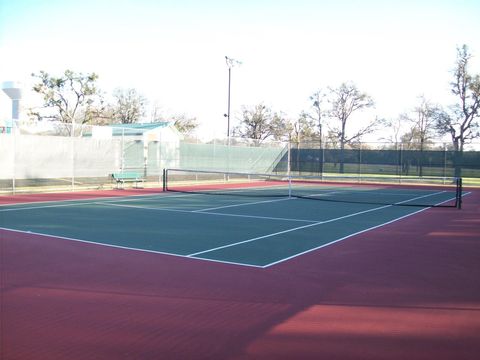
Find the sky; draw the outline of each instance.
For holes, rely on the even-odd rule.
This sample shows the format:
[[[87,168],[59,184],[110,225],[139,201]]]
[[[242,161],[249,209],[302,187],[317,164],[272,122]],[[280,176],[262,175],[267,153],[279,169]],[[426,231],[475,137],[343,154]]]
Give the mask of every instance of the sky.
[[[28,91],[32,83],[31,74],[43,70],[58,76],[68,69],[84,73],[98,73],[99,87],[109,95],[116,88],[134,88],[149,100],[150,106],[157,104],[166,115],[181,114],[196,118],[200,124],[198,135],[203,137],[226,136],[227,122],[223,114],[227,112],[228,74],[225,55],[240,61],[241,65],[233,68],[231,87],[232,127],[236,124],[242,106],[252,106],[261,103],[293,120],[310,107],[309,96],[319,89],[338,86],[343,82],[353,82],[362,91],[373,97],[376,107],[366,117],[394,118],[416,106],[420,94],[435,103],[451,103],[449,88],[458,45],[467,44],[473,55],[471,70],[480,73],[480,0],[406,0],[402,1],[376,0],[222,0],[0,0],[0,82],[13,80],[23,82]],[[3,93],[0,97],[0,117],[8,116],[11,104]]]

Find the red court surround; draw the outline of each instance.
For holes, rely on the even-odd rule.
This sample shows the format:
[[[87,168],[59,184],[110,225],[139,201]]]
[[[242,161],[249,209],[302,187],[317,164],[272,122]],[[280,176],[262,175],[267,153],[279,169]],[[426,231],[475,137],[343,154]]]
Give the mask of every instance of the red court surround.
[[[432,209],[266,269],[258,269],[105,247],[0,230],[0,360],[6,360],[181,359],[439,359],[479,359],[480,352],[480,190],[465,198],[463,210],[439,208]],[[1,203],[51,200],[86,199],[90,196],[99,197],[98,191],[68,194],[24,196],[0,198]],[[126,191],[105,191],[101,196],[124,195]],[[147,193],[133,189],[132,194]]]

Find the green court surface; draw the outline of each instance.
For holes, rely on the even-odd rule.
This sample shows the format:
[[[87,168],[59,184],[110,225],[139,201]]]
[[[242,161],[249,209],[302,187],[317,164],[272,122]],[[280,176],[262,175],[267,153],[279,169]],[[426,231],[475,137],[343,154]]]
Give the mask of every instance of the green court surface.
[[[291,197],[248,196],[181,193],[170,192],[150,195],[100,199],[19,204],[0,207],[0,227],[7,230],[33,233],[47,237],[44,241],[50,241],[49,237],[165,254],[256,267],[267,267],[366,231],[412,215],[429,208],[422,206],[404,206],[370,201],[325,201]],[[429,198],[433,205],[453,200],[456,195],[449,192],[425,190],[409,190],[403,192],[400,203],[407,203],[419,198]],[[381,190],[369,189],[368,194],[371,199],[383,197]],[[441,211],[457,211],[445,208]],[[339,192],[337,187],[330,192]],[[320,196],[330,195],[327,191]]]

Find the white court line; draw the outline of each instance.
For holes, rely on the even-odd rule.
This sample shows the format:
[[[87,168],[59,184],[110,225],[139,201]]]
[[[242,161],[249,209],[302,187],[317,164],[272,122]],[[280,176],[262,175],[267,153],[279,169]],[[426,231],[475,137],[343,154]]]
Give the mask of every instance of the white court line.
[[[161,193],[153,193],[151,194],[146,194],[132,195],[125,197],[93,197],[87,200],[79,199],[54,200],[50,201],[45,201],[9,204],[0,205],[0,212],[20,211],[25,210],[31,210],[49,208],[64,207],[77,206],[106,203],[105,204],[116,202],[129,202],[145,200],[154,200],[192,196],[198,196],[202,194],[195,194],[169,195]],[[46,204],[48,205],[22,206],[29,204]],[[14,207],[2,208],[8,206],[12,206]]]
[[[95,203],[95,201],[90,201],[88,202],[81,202],[71,203],[65,204],[65,203],[50,205],[33,206],[16,208],[8,208],[4,209],[0,208],[0,212],[20,211],[25,210],[45,209],[48,208],[68,207],[84,205],[90,205]]]
[[[31,202],[27,202],[8,204],[0,204],[0,212],[15,211],[49,208],[87,205],[103,202],[107,203],[112,202],[126,202],[142,200],[149,200],[164,199],[182,197],[198,196],[203,194],[196,194],[192,193],[186,194],[174,194],[160,191],[158,192],[153,192],[146,194],[140,194],[124,196],[93,197],[86,199],[74,199],[54,200],[50,200]],[[30,204],[48,204],[46,205],[24,206]]]
[[[361,211],[335,218],[324,221],[321,221],[306,225],[297,227],[290,229],[261,236],[222,246],[187,255],[189,257],[194,257],[206,253],[247,243],[291,232],[303,229],[320,225],[337,221],[344,219],[371,212],[387,208],[407,202],[435,195],[441,194],[442,192],[437,193],[429,194],[421,196],[400,202],[394,204],[381,206],[366,210]]]
[[[426,207],[414,212],[405,215],[394,219],[389,221],[357,232],[321,245],[319,246],[282,259],[263,266],[263,268],[267,268],[274,265],[284,262],[308,253],[328,246],[347,239],[354,236],[388,225],[406,218],[408,217],[430,209],[432,207]],[[437,206],[455,199],[453,198],[446,200],[436,204]],[[472,192],[467,192],[462,195],[462,197],[470,194]]]
[[[289,257],[266,265],[261,266],[252,264],[212,259],[204,258],[196,258],[189,255],[183,255],[145,249],[134,248],[117,245],[96,242],[73,238],[41,233],[8,228],[0,227],[0,230],[19,233],[29,234],[38,236],[47,237],[70,241],[73,241],[90,244],[97,246],[101,246],[141,252],[158,254],[177,257],[180,258],[185,258],[203,261],[233,265],[264,269],[307,253],[340,241],[361,233],[386,225],[428,209],[429,208],[424,208],[396,219],[347,236],[343,238],[335,240],[334,241],[306,251]],[[437,205],[450,201],[451,199],[438,203]],[[469,192],[463,194],[463,197],[471,193]]]
[[[188,259],[193,259],[185,255],[152,250],[136,248],[129,247],[118,245],[103,243],[62,236],[42,233],[8,228],[0,227],[0,231],[1,230],[12,232],[52,238],[63,240],[79,242],[94,245],[133,251],[171,256]],[[250,267],[259,268],[264,268],[261,266],[252,264],[244,263],[238,263],[236,262],[219,260],[198,258],[194,260],[206,261],[218,263],[222,263],[234,265]]]
[[[335,240],[319,246],[282,259],[263,266],[265,268],[287,261],[299,256],[312,252],[319,249],[336,243],[347,239],[354,236],[382,227],[413,215],[429,209],[430,208],[424,208],[417,211],[400,217],[378,225],[356,232]]]
[[[145,210],[150,211],[154,211],[175,212],[193,214],[212,215],[217,216],[234,217],[249,218],[270,220],[285,221],[299,222],[316,223],[316,220],[312,220],[289,218],[276,217],[260,216],[253,215],[233,214],[224,213],[208,212],[198,212],[190,210],[186,210],[167,208],[153,208],[141,206],[120,204],[99,202],[97,205],[112,206],[117,207],[132,208]]]
[[[17,211],[48,208],[62,207],[77,206],[94,204],[102,200],[106,203],[113,201],[119,201],[117,202],[128,201],[137,201],[143,199],[149,200],[148,199],[160,198],[164,195],[154,194],[145,194],[141,195],[131,195],[127,197],[93,197],[87,200],[81,199],[74,199],[58,200],[44,201],[21,203],[10,204],[6,204],[0,205],[0,212]],[[28,206],[22,206],[30,204],[46,204],[48,205]],[[1,208],[7,206],[10,208]]]
[[[387,205],[389,206],[384,206],[363,211],[332,219],[325,221],[314,222],[314,223],[282,231],[269,234],[238,242],[218,247],[203,251],[187,255],[190,257],[193,257],[201,254],[210,252],[242,244],[255,241],[262,239],[271,237],[291,232],[307,228],[335,221],[369,212],[381,209],[392,205]]]
[[[118,202],[123,202],[143,200],[155,199],[159,195],[149,195],[145,198],[139,199],[138,197],[133,199],[131,198],[126,199],[110,197],[105,199],[105,201],[98,201],[104,198],[93,198],[87,201],[81,200],[61,200],[57,202],[55,201],[51,201],[55,204],[46,205],[32,206],[19,207],[7,208],[0,208],[0,212],[20,211],[25,210],[31,210],[51,208],[79,206],[97,204],[103,203]],[[17,205],[24,205],[29,203],[23,203]],[[48,204],[51,202],[40,202],[43,203]],[[136,196],[141,196],[140,194]]]
[[[211,210],[215,210],[227,208],[244,206],[257,204],[268,203],[290,200],[295,199],[293,198],[285,197],[285,198],[270,200],[258,201],[254,202],[250,202],[238,204],[219,206],[210,208],[195,210],[191,212],[206,212]]]

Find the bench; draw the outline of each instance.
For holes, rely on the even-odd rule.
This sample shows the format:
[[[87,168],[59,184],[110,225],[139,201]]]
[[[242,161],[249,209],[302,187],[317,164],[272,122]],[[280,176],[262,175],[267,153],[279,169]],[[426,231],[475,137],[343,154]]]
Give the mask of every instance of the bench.
[[[145,180],[144,175],[138,172],[120,172],[118,173],[112,173],[111,175],[111,179],[116,182],[117,188],[118,189],[123,189],[124,184],[128,182],[134,182],[135,186],[133,187],[138,187],[138,183],[140,182],[143,184]]]

